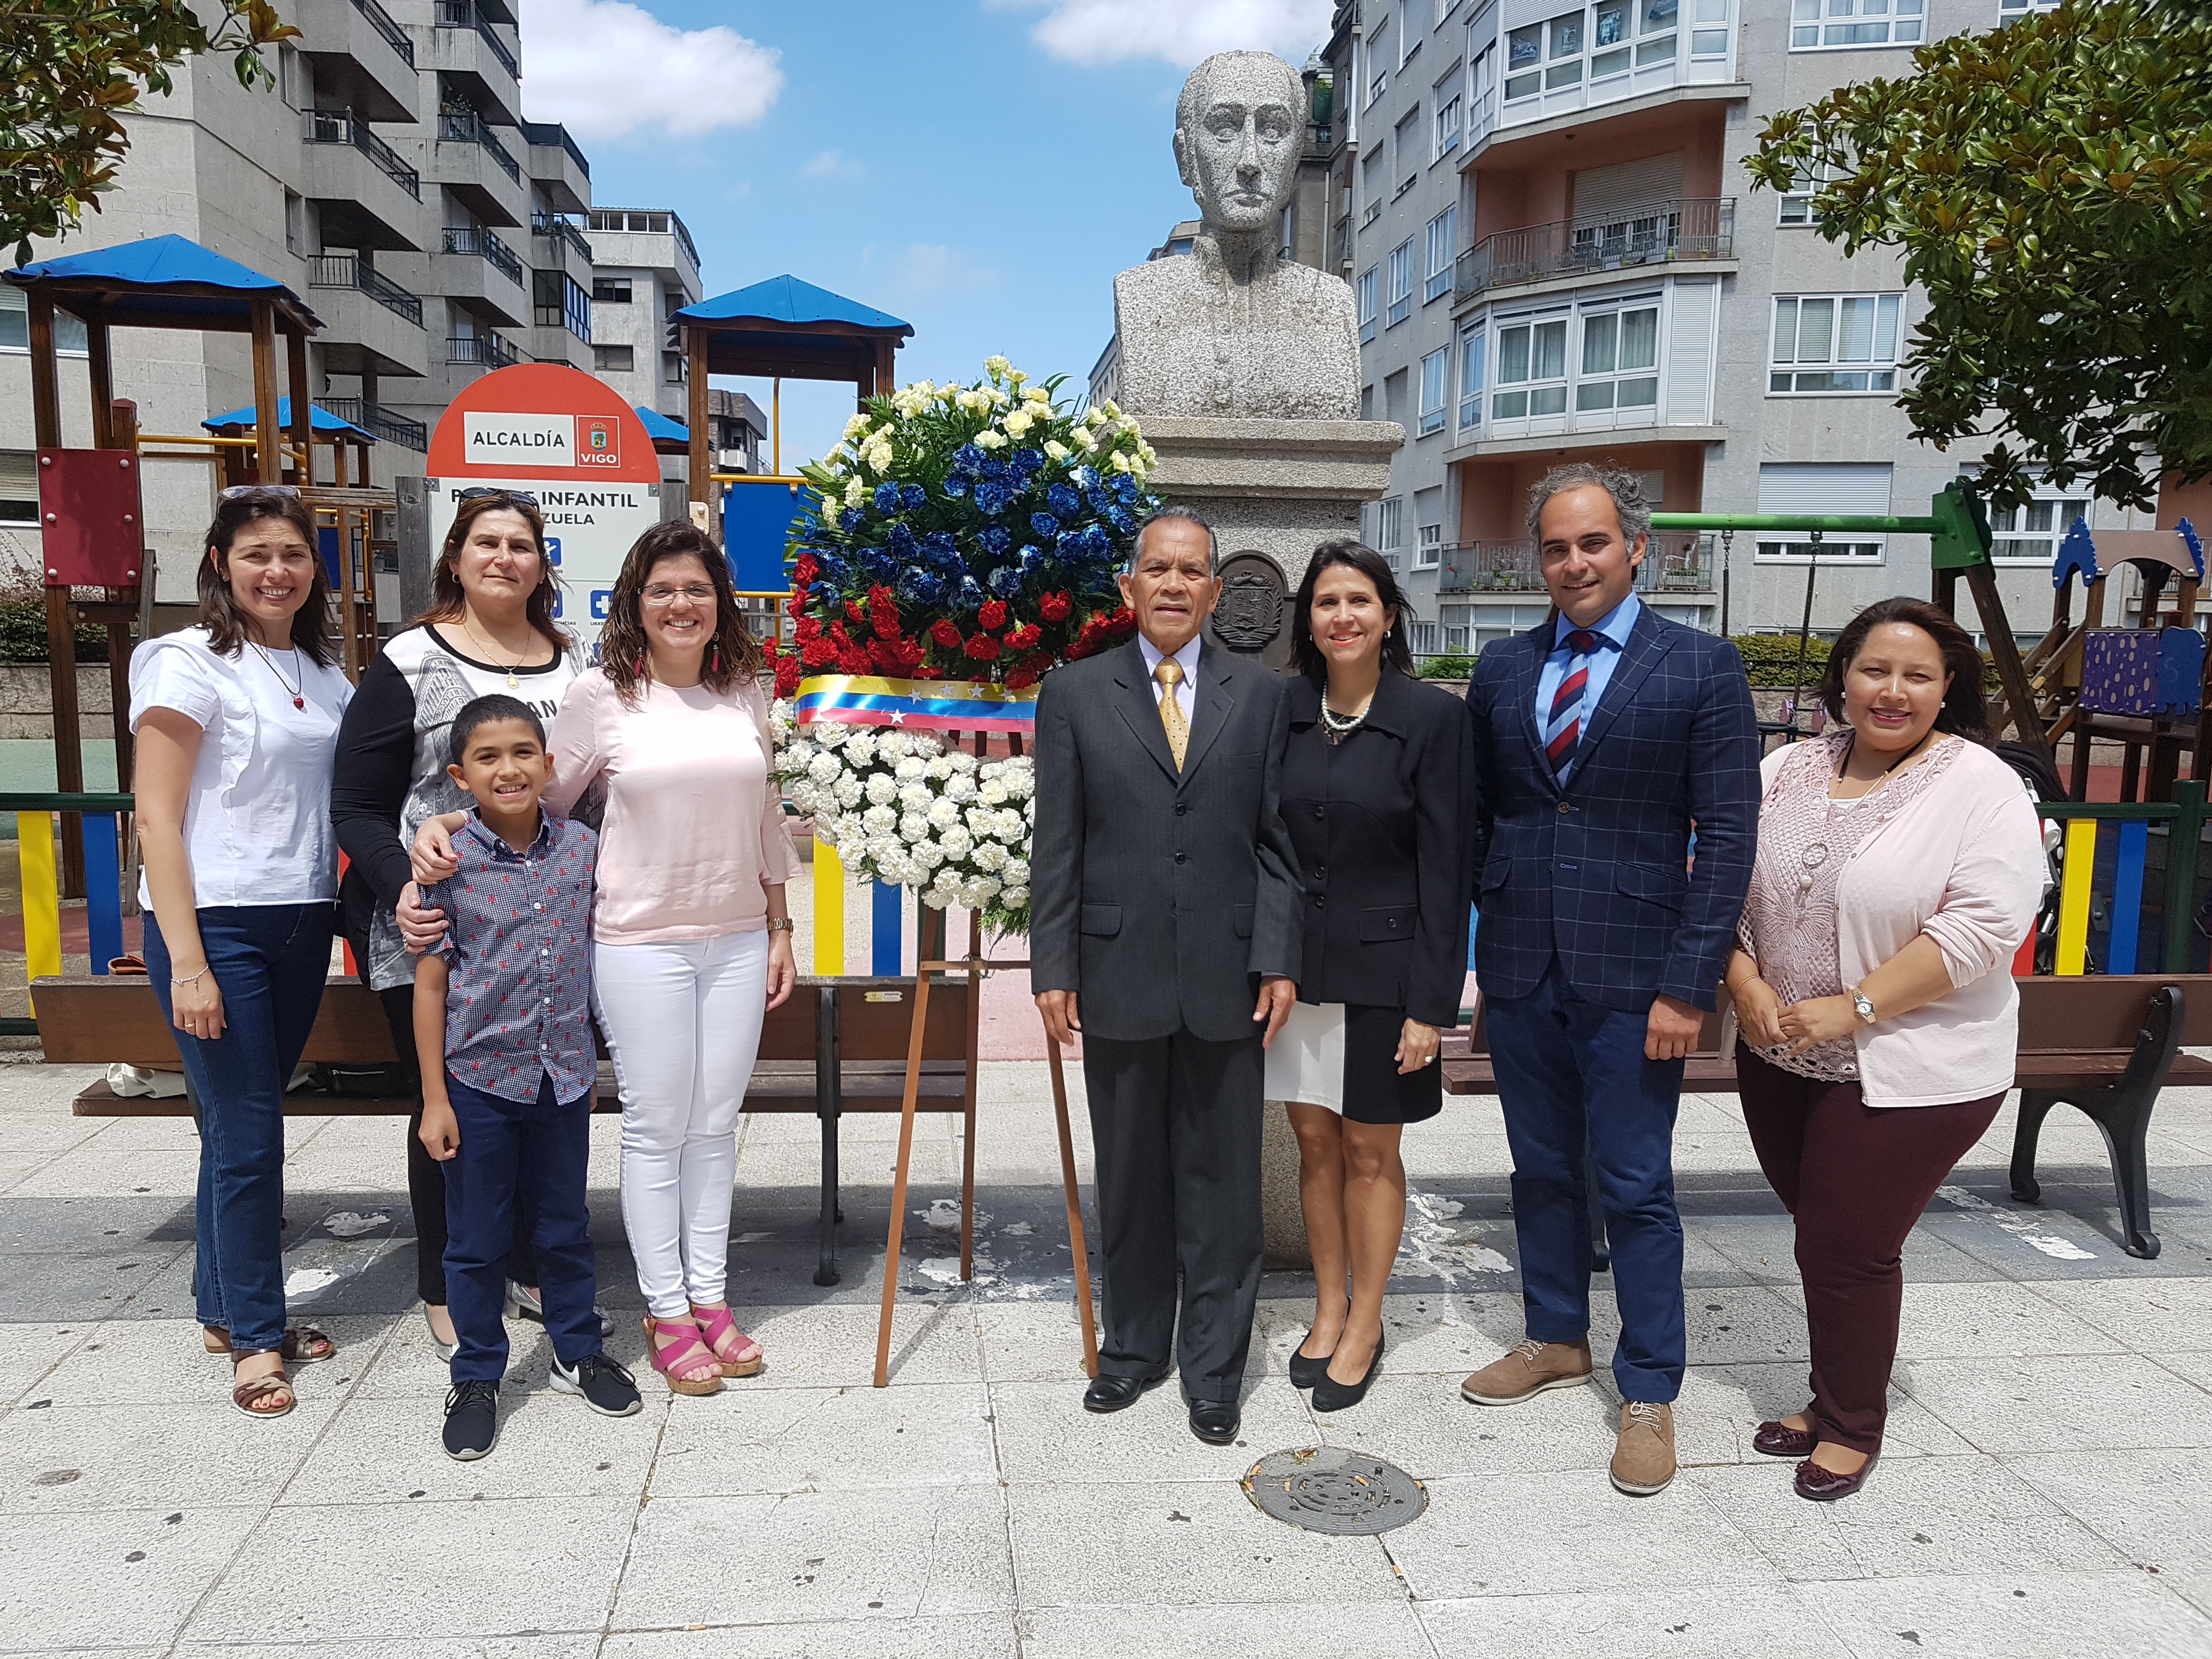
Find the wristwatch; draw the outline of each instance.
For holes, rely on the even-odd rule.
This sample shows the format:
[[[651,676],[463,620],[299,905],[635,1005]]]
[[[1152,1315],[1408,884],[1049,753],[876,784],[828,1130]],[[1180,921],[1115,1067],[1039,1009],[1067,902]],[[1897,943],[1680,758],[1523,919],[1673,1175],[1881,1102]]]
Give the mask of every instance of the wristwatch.
[[[1876,1023],[1877,1018],[1874,1005],[1860,988],[1855,987],[1847,991],[1858,1017],[1863,1023],[1870,1025]]]
[[[795,921],[788,918],[770,919],[767,925],[767,930],[771,933],[777,931],[795,932]]]

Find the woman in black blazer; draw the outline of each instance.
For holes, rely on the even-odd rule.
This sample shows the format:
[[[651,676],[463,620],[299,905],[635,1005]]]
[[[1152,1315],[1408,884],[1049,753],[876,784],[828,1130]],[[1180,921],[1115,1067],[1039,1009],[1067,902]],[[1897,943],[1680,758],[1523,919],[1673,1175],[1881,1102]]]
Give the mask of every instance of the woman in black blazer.
[[[1280,802],[1305,888],[1300,1001],[1267,1054],[1267,1095],[1285,1102],[1301,1149],[1300,1194],[1317,1284],[1316,1322],[1290,1364],[1294,1384],[1312,1389],[1316,1410],[1339,1410],[1364,1398],[1382,1353],[1382,1299],[1403,1230],[1407,1184],[1398,1148],[1402,1125],[1437,1115],[1443,1105],[1437,1058],[1442,1030],[1456,1024],[1466,974],[1470,887],[1467,837],[1474,826],[1472,725],[1465,701],[1413,678],[1405,608],[1392,572],[1378,553],[1348,540],[1322,544],[1309,563],[1292,612],[1294,664]]]

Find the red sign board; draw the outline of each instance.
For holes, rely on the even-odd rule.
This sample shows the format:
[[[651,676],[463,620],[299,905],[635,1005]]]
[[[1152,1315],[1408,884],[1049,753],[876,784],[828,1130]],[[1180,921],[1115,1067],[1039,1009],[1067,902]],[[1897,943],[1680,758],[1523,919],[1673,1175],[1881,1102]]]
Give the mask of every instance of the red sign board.
[[[590,479],[658,483],[660,467],[650,438],[633,409],[600,380],[563,364],[522,364],[482,374],[453,399],[432,434],[427,471],[438,478]]]
[[[88,586],[131,587],[139,586],[144,540],[137,457],[131,451],[42,448],[37,452],[40,512],[45,585],[50,587]]]

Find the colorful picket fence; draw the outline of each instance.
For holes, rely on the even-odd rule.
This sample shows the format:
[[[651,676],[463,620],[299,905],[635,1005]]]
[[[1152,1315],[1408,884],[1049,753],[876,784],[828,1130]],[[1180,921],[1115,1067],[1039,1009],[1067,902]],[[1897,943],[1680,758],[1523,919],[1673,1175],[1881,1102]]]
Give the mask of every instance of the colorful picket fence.
[[[2088,972],[2096,900],[2101,887],[2107,921],[2103,953],[2095,970],[2108,974],[2191,971],[2203,837],[2208,818],[2207,785],[2185,779],[2174,784],[2172,801],[2162,803],[2044,803],[2038,809],[2044,819],[2063,825],[2063,859],[2053,973],[2063,977]],[[2144,922],[2155,826],[2163,861],[2156,903],[2159,938],[2154,956]],[[2031,938],[2014,965],[2015,975],[2033,973],[2035,941]],[[2100,870],[2109,850],[2108,878]]]
[[[120,835],[123,819],[133,810],[132,797],[124,793],[0,793],[0,811],[15,815],[27,982],[64,971],[57,814],[74,814],[81,820],[87,888],[86,915],[88,952],[93,973],[106,975],[111,960],[124,954],[125,941]],[[0,1018],[0,1036],[36,1035],[35,1008],[33,1018]]]

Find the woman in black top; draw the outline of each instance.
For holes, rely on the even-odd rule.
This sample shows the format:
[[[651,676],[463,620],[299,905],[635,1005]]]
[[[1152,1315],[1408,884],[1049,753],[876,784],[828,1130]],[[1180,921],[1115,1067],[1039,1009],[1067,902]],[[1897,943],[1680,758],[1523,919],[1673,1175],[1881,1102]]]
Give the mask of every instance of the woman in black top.
[[[1291,618],[1295,666],[1280,802],[1306,890],[1300,1001],[1267,1055],[1268,1097],[1285,1101],[1301,1149],[1300,1194],[1316,1280],[1316,1319],[1290,1366],[1293,1382],[1313,1389],[1316,1410],[1339,1410],[1363,1398],[1382,1358],[1382,1297],[1401,1241],[1407,1198],[1399,1143],[1402,1126],[1442,1111],[1441,1080],[1436,1061],[1442,1031],[1456,1024],[1466,973],[1470,884],[1466,837],[1474,824],[1472,726],[1464,701],[1412,678],[1404,606],[1393,574],[1380,555],[1354,542],[1320,546],[1304,574]]]

